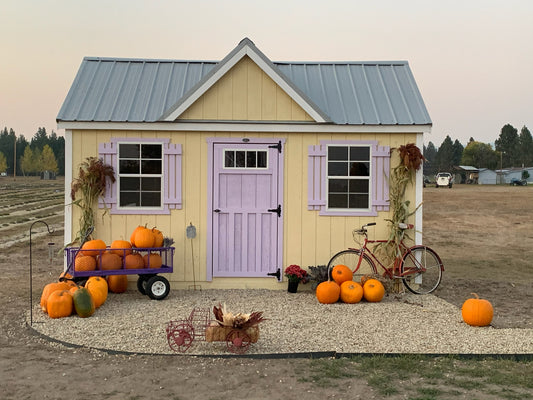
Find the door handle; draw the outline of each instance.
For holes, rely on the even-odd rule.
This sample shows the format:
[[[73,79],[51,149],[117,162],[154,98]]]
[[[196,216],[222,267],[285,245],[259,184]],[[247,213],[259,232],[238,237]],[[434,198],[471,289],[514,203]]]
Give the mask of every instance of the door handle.
[[[266,211],[270,212],[274,212],[277,213],[278,217],[281,217],[281,205],[278,204],[278,207],[274,209],[269,209]]]
[[[216,213],[218,213],[222,210],[218,209],[215,209],[214,212]]]

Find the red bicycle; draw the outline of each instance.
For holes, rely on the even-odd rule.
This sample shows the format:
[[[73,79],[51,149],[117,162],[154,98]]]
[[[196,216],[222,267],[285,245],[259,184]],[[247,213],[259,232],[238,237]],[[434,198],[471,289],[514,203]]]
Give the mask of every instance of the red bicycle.
[[[327,267],[330,272],[335,265],[347,265],[353,272],[354,277],[359,281],[362,276],[378,273],[376,265],[383,269],[383,275],[391,279],[402,279],[403,285],[411,292],[417,294],[427,294],[433,292],[441,282],[444,266],[438,254],[432,249],[424,245],[406,246],[402,238],[399,244],[399,254],[396,256],[392,267],[386,267],[368,246],[370,244],[387,244],[389,240],[368,240],[367,227],[376,225],[376,223],[369,223],[364,225],[353,233],[364,237],[361,249],[349,248],[334,255],[330,260]],[[413,225],[399,224],[400,229],[412,229]]]

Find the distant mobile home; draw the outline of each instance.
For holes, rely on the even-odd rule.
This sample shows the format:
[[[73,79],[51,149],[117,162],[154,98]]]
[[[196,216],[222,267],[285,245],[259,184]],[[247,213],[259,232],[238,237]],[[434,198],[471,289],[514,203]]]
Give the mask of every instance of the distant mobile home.
[[[155,226],[175,242],[174,271],[168,278],[174,288],[187,288],[194,279],[205,288],[282,288],[283,270],[290,264],[306,266],[326,264],[333,253],[353,245],[352,230],[367,222],[378,222],[371,235],[387,235],[387,219],[392,218],[388,200],[390,168],[399,161],[392,149],[412,142],[423,148],[423,134],[430,132],[432,123],[407,62],[273,62],[246,37],[221,62],[85,57],[57,117],[59,128],[65,129],[66,151],[66,194],[79,166],[87,157],[100,157],[114,167],[117,183],[110,185],[98,211],[95,235],[109,244],[114,239],[127,239],[137,225]],[[72,206],[66,196],[65,243],[70,242],[78,230],[79,210]],[[407,197],[414,206],[422,203],[422,171],[418,172],[415,184],[408,189]],[[415,241],[421,242],[422,212],[421,207],[409,222],[416,224]],[[192,224],[197,230],[196,238],[186,238],[186,228]]]

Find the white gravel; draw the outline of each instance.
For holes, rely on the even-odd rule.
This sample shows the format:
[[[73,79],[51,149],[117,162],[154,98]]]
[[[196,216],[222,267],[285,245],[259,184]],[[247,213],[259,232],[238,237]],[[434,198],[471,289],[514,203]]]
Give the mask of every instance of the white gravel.
[[[389,295],[380,303],[336,304],[326,305],[318,303],[313,292],[307,291],[291,294],[286,291],[254,290],[173,290],[164,301],[153,301],[134,290],[121,294],[110,294],[105,304],[89,318],[72,317],[52,320],[40,310],[38,304],[34,307],[32,328],[45,335],[61,341],[94,348],[139,353],[175,354],[168,344],[165,329],[167,322],[186,319],[195,307],[210,309],[215,305],[226,303],[227,308],[234,313],[260,311],[267,320],[261,323],[259,341],[249,347],[247,354],[278,354],[307,352],[367,353],[495,354],[533,354],[533,329],[497,329],[491,326],[479,328],[469,326],[462,321],[460,309],[433,295],[420,296],[409,294]],[[186,353],[191,355],[210,354],[228,354],[225,342],[208,343],[196,339]]]

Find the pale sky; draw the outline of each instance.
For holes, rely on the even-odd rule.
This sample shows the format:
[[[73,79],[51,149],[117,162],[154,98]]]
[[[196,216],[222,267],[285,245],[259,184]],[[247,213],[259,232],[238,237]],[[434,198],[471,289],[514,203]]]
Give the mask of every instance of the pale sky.
[[[377,61],[408,60],[433,122],[432,132],[425,139],[425,143],[432,141],[438,148],[447,134],[465,145],[470,137],[486,143],[493,143],[507,122],[519,130],[525,125],[533,132],[533,0],[390,0],[266,1],[198,0],[186,1],[96,0],[88,1],[66,0],[0,0],[0,130],[5,126],[30,140],[40,126],[63,135],[55,120],[84,56],[211,60],[220,60],[248,36],[262,52],[273,61]]]

